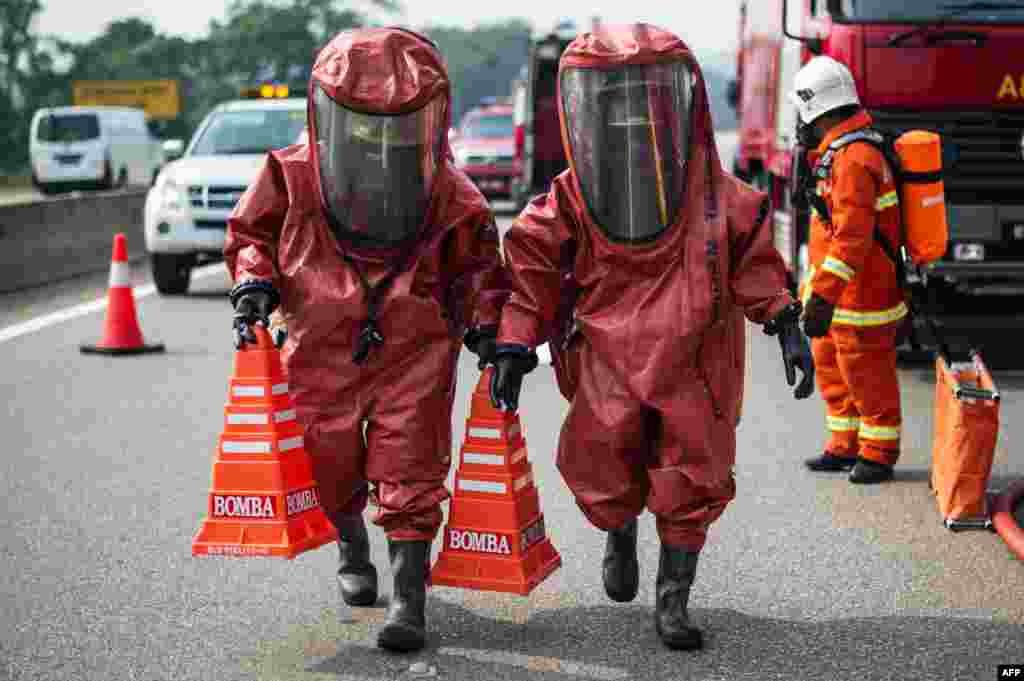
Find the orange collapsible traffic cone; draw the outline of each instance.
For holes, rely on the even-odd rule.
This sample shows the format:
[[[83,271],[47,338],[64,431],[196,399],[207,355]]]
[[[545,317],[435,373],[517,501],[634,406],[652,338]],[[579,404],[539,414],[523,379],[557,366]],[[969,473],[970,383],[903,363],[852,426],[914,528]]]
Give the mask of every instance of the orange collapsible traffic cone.
[[[526,595],[561,565],[560,556],[546,535],[544,521],[518,415],[493,409],[489,394],[490,377],[493,369],[483,371],[473,396],[469,416],[441,551],[431,573],[431,584]]]
[[[211,488],[208,500],[208,516],[192,541],[192,555],[273,556],[290,558],[338,539],[337,532],[320,505],[320,491],[312,476],[312,462],[303,445],[303,436],[282,370],[279,353],[266,330],[256,326],[257,343],[236,352],[234,374],[230,381],[229,400],[225,408],[225,424],[213,466]]]
[[[165,348],[161,343],[145,344],[137,319],[127,256],[126,238],[123,233],[115,234],[108,290],[108,301],[102,341],[96,345],[86,344],[80,345],[80,352],[98,354],[137,354],[163,352]]]

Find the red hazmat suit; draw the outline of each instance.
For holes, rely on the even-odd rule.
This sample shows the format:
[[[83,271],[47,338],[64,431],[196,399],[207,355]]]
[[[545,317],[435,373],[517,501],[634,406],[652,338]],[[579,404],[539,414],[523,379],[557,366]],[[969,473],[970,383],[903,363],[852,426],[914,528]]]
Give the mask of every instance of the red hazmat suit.
[[[271,281],[281,294],[281,308],[290,333],[281,353],[326,511],[332,515],[361,513],[367,504],[366,481],[372,482],[377,509],[373,520],[394,540],[432,540],[442,520],[440,504],[448,495],[444,482],[449,471],[451,451],[451,416],[458,357],[465,328],[496,324],[505,298],[496,226],[488,204],[470,180],[452,165],[445,133],[449,126],[449,82],[439,52],[423,38],[397,28],[342,33],[320,52],[310,78],[309,143],[272,152],[254,184],[246,192],[229,220],[225,257],[233,279]],[[320,179],[322,170],[346,172],[337,158],[320,160],[328,146],[319,143],[315,106],[335,102],[355,123],[339,118],[336,127],[350,126],[368,139],[382,139],[361,114],[396,114],[420,111],[439,98],[444,107],[433,107],[438,141],[431,152],[438,160],[424,175],[429,178],[425,215],[415,236],[381,248],[350,238],[358,226],[360,202],[340,191],[325,198]],[[367,297],[360,271],[371,286],[396,273],[379,304],[377,326],[385,341],[372,349],[364,365],[354,364],[353,353],[367,314]],[[337,217],[329,207],[353,205],[347,232],[332,227]],[[431,117],[420,116],[413,125],[428,125]],[[392,131],[383,136],[385,142],[399,134]]]
[[[599,225],[582,189],[579,166],[569,148],[570,169],[557,177],[549,193],[533,200],[506,233],[504,249],[514,290],[502,313],[498,343],[533,347],[551,337],[560,387],[572,403],[560,436],[557,465],[586,517],[601,530],[619,528],[647,507],[655,514],[662,544],[700,551],[709,527],[734,496],[735,429],[742,399],[744,348],[739,314],[756,323],[766,323],[794,301],[787,291],[784,265],[772,242],[767,198],[721,170],[703,77],[692,53],[675,35],[649,27],[606,27],[601,33],[580,35],[562,55],[560,70],[659,64],[685,65],[693,86],[685,130],[673,130],[674,139],[686,139],[685,174],[670,166],[658,166],[676,174],[658,174],[658,187],[679,187],[675,194],[661,194],[661,217],[678,205],[670,224],[658,234],[633,243],[611,238]],[[564,332],[566,285],[576,284],[574,327],[563,348],[558,336]],[[569,140],[565,94],[560,92],[559,107],[564,139]],[[632,125],[632,112],[617,125]],[[596,162],[588,173],[604,171]],[[661,103],[648,106],[655,116]]]

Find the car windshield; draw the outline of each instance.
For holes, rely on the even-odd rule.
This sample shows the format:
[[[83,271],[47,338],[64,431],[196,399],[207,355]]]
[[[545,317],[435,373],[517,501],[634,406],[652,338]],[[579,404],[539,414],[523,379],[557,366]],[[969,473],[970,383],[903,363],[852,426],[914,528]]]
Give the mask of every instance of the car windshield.
[[[509,115],[490,115],[474,117],[466,121],[462,128],[462,135],[467,138],[482,139],[508,138],[513,136],[513,117]]]
[[[953,19],[964,22],[989,23],[1024,23],[1024,5],[1018,0],[1009,0],[982,2],[973,2],[969,0],[904,0],[898,3],[891,0],[840,0],[842,19],[855,22],[892,22],[915,23],[939,22]]]
[[[42,117],[39,121],[37,135],[38,140],[44,142],[61,142],[65,143],[85,141],[95,139],[100,136],[100,128],[98,118],[95,114],[86,114],[49,114]]]
[[[204,129],[190,152],[192,156],[205,155],[262,154],[294,144],[305,125],[306,115],[304,110],[292,110],[278,109],[274,110],[225,111],[217,114]]]

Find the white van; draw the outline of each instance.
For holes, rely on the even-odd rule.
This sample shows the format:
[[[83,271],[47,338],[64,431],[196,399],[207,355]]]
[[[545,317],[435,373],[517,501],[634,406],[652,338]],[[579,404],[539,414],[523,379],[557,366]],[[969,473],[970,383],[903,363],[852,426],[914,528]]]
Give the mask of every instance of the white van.
[[[87,107],[70,106],[38,109],[33,116],[30,127],[30,157],[33,183],[41,193],[51,194],[78,189],[110,189],[131,185],[148,186],[154,181],[165,159],[161,143],[152,136],[147,126],[144,111],[136,108],[91,106]]]

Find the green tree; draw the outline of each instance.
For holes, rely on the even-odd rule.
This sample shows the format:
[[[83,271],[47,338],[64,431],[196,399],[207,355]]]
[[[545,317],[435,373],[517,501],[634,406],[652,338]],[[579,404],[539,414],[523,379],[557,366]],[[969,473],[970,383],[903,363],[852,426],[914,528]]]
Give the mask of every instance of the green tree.
[[[54,71],[53,57],[42,48],[47,41],[32,31],[33,20],[43,8],[40,0],[3,0],[0,4],[0,144],[5,151],[0,157],[0,172],[20,172],[26,169],[28,157],[28,123],[35,108],[54,102],[61,87],[59,75]]]
[[[464,29],[456,27],[436,26],[427,27],[423,31],[437,44],[445,59],[453,87],[452,123],[456,125],[467,110],[475,106],[485,97],[503,97],[511,94],[511,82],[515,79],[527,58],[531,31],[531,25],[522,20],[516,19],[503,22],[479,26],[473,29]]]

